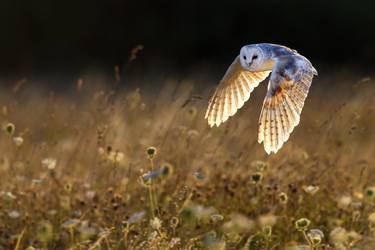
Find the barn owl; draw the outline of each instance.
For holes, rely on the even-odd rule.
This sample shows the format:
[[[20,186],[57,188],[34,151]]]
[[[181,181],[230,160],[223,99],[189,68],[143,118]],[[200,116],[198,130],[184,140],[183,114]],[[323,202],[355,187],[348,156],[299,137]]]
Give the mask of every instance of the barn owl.
[[[290,134],[300,121],[300,115],[314,75],[317,75],[317,72],[308,59],[301,55],[296,51],[284,46],[265,43],[248,45],[241,48],[240,53],[229,67],[210,100],[208,106],[205,117],[211,127],[218,126],[236,113],[250,97],[251,92],[272,72],[270,77],[266,96],[264,100],[259,120],[258,143],[264,143],[264,147],[267,154],[276,153],[288,139]]]

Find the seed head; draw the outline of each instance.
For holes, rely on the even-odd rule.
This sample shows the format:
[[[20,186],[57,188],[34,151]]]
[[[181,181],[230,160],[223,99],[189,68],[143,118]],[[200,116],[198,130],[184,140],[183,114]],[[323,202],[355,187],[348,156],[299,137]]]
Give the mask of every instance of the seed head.
[[[368,199],[373,199],[375,195],[375,187],[373,186],[369,187],[368,186],[365,190],[365,197]]]
[[[256,173],[251,176],[251,180],[253,184],[257,184],[262,180],[263,176],[261,172],[258,172]]]
[[[254,168],[255,168],[255,170],[259,172],[263,172],[267,170],[269,168],[269,164],[267,162],[261,161],[255,161],[251,163],[251,167]]]
[[[248,239],[248,240],[246,244],[246,248],[244,248],[250,250],[261,249],[267,249],[267,244],[268,238],[267,240],[266,236],[261,233],[257,233],[253,235]]]
[[[151,159],[157,154],[157,150],[156,148],[151,146],[152,147],[148,147],[146,151],[147,154],[150,159]]]
[[[12,123],[8,123],[4,125],[4,129],[7,134],[11,136],[14,134],[15,130],[15,125]]]
[[[348,208],[352,202],[352,197],[349,195],[344,195],[340,197],[339,198],[337,201],[338,207],[344,209]]]
[[[288,200],[288,197],[286,193],[282,192],[280,193],[278,194],[280,195],[278,195],[280,203],[285,204],[287,204]]]
[[[72,190],[72,184],[68,182],[68,184],[67,182],[64,186],[64,188],[67,192],[71,192]]]
[[[53,239],[53,225],[48,221],[41,221],[38,225],[36,231],[36,235],[38,240],[44,243],[47,243]]]
[[[108,160],[111,162],[116,163],[120,163],[123,159],[124,158],[124,154],[122,152],[116,151],[110,151],[108,154]]]
[[[312,195],[316,194],[319,189],[319,186],[310,185],[308,186],[304,186],[303,189],[306,193]]]
[[[295,226],[297,230],[302,231],[306,231],[311,223],[312,222],[308,219],[306,218],[302,218],[300,219],[295,222]]]
[[[13,219],[16,219],[20,217],[21,215],[17,210],[13,210],[9,212],[8,211],[8,216]]]
[[[176,228],[178,226],[179,222],[179,221],[178,217],[172,217],[170,220],[170,225],[172,228]]]
[[[272,236],[272,228],[271,226],[267,226],[262,229],[263,234],[269,238]]]
[[[210,221],[213,223],[217,223],[223,221],[224,219],[223,215],[219,214],[212,214],[210,217]]]
[[[173,172],[173,167],[172,165],[168,163],[164,163],[161,168],[160,171],[160,173],[161,177],[166,178],[170,176]]]
[[[144,174],[140,177],[141,184],[146,187],[149,187],[150,186],[152,182],[152,178],[150,178],[150,174],[148,173]]]
[[[159,218],[156,217],[150,220],[150,224],[151,228],[155,230],[159,230],[161,227],[161,223],[162,223]]]
[[[324,237],[324,235],[322,231],[318,229],[312,229],[308,231],[307,235],[309,239],[312,243],[315,246],[319,245],[322,241],[322,240]]]
[[[43,166],[49,170],[51,170],[55,169],[57,162],[57,160],[53,158],[46,158],[41,161],[43,162],[41,162]]]
[[[13,137],[13,142],[14,142],[16,146],[20,147],[23,143],[24,142],[23,138],[19,136],[20,137]]]

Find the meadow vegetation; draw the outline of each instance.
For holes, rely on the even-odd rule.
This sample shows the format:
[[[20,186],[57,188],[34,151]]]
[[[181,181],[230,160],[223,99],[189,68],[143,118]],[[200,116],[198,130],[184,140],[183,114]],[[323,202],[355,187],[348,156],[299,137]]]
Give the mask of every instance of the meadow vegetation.
[[[265,92],[266,84],[256,89],[248,103],[235,116],[218,128],[209,128],[204,118],[208,97],[215,85],[193,78],[180,81],[171,79],[161,81],[154,87],[154,80],[147,80],[137,87],[116,88],[109,80],[82,78],[62,91],[54,91],[31,82],[21,81],[12,86],[2,87],[0,94],[1,121],[0,148],[0,249],[252,249],[312,249],[357,249],[370,250],[375,248],[375,84],[370,78],[343,75],[339,73],[331,77],[320,76],[315,79],[303,111],[300,124],[294,131],[289,140],[277,154],[268,156],[257,142],[258,118]]]

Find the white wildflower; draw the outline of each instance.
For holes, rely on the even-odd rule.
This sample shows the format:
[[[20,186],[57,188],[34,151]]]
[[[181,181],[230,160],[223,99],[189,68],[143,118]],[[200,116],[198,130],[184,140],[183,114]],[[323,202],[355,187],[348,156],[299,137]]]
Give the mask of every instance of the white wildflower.
[[[19,147],[20,146],[22,145],[24,141],[22,137],[18,136],[20,137],[13,137],[13,141],[15,145]]]
[[[46,158],[41,161],[43,162],[41,162],[44,167],[50,170],[51,170],[55,169],[57,162],[57,160],[53,158]]]

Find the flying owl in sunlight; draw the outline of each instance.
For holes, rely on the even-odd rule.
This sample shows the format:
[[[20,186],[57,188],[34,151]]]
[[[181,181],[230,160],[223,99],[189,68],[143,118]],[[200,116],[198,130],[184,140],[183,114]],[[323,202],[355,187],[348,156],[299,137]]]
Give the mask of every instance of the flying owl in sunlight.
[[[301,55],[296,51],[284,46],[265,43],[248,45],[241,48],[240,53],[229,67],[210,100],[208,106],[205,117],[211,127],[218,126],[236,113],[244,104],[249,98],[251,93],[269,74],[272,71],[268,85],[268,89],[263,104],[259,120],[258,143],[264,143],[265,151],[269,154],[273,152],[276,153],[288,139],[290,134],[300,121],[300,115],[314,75],[317,75],[317,72],[308,59]]]

